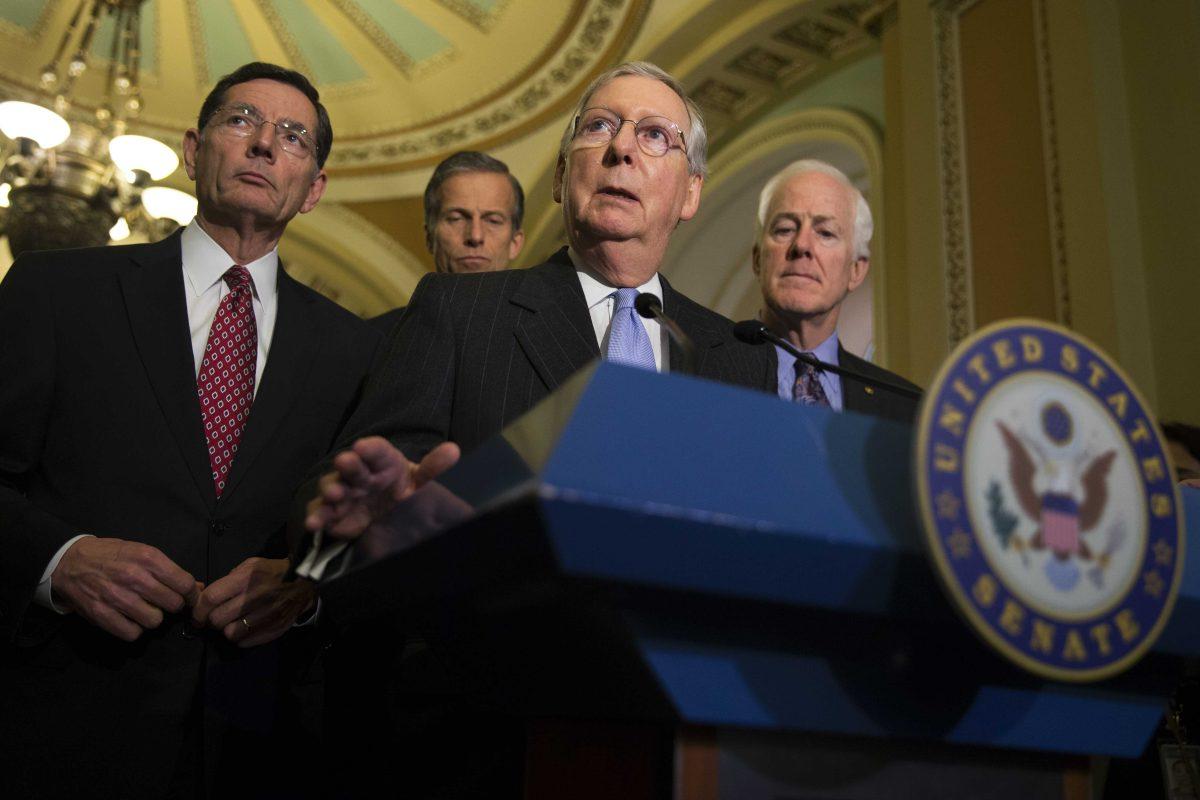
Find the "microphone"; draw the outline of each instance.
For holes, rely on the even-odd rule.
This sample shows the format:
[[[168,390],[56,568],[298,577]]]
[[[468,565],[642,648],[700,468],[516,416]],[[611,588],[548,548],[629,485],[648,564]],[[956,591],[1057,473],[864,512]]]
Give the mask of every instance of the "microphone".
[[[674,320],[663,312],[661,303],[658,297],[650,293],[639,293],[634,304],[635,309],[640,316],[649,319],[657,319],[666,329],[671,339],[675,342],[682,354],[683,362],[681,372],[691,375],[695,375],[695,347],[690,338]]]
[[[777,335],[758,320],[745,320],[734,324],[733,330],[735,337],[747,344],[756,345],[769,342],[780,347],[792,355],[798,360],[808,364],[819,370],[853,378],[866,384],[876,386],[904,397],[919,400],[923,393],[898,384],[868,376],[858,371],[822,361],[811,354],[801,351],[784,338]]]

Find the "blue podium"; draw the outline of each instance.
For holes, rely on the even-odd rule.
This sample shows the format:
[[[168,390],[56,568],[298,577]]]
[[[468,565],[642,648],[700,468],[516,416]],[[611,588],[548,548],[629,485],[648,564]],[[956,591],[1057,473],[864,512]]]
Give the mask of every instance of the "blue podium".
[[[653,374],[598,362],[410,499],[383,526],[358,541],[344,570],[321,589],[336,613],[438,614],[429,642],[473,669],[512,713],[534,719],[644,725],[677,732],[668,780],[676,797],[779,795],[822,797],[889,796],[870,786],[992,785],[1029,796],[1061,796],[1089,755],[1137,756],[1154,732],[1186,659],[1200,654],[1200,559],[1191,559],[1172,621],[1150,655],[1126,674],[1096,685],[1061,684],[1028,676],[989,650],[955,614],[926,562],[911,487],[911,429],[886,421],[783,403],[772,397],[686,377]],[[1190,531],[1200,519],[1200,491],[1182,490]],[[662,794],[662,776],[644,796]]]

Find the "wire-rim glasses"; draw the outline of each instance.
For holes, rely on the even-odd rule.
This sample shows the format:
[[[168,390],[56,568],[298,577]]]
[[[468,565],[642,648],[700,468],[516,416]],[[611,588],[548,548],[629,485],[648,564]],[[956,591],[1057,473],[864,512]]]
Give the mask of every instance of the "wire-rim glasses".
[[[247,138],[256,134],[263,124],[271,124],[275,129],[275,139],[282,150],[298,158],[304,158],[312,154],[315,148],[311,134],[302,124],[289,120],[268,121],[252,104],[236,103],[219,107],[213,113],[209,122],[215,129],[223,134],[241,138]]]
[[[678,126],[668,118],[654,115],[635,120],[624,119],[607,109],[599,108],[585,109],[576,119],[574,139],[584,147],[604,146],[613,140],[626,122],[634,125],[635,137],[640,149],[647,155],[655,157],[665,156],[672,149],[686,150],[684,135]]]

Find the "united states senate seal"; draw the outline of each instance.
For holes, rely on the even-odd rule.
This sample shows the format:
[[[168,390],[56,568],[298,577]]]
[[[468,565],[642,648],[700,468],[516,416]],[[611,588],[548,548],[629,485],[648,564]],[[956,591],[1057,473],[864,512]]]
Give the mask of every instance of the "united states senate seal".
[[[1015,320],[988,326],[959,345],[941,369],[921,408],[915,451],[918,504],[933,565],[952,602],[974,630],[1005,658],[1040,676],[1069,681],[1092,681],[1109,677],[1131,666],[1149,649],[1169,619],[1182,578],[1185,545],[1179,501],[1164,443],[1150,409],[1116,364],[1090,342],[1065,328],[1033,320]]]

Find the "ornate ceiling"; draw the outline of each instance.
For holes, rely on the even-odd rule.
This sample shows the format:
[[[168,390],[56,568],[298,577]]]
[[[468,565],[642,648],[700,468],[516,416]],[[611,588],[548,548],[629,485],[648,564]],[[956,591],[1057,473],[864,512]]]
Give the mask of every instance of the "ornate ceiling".
[[[357,312],[372,313],[404,301],[430,261],[422,246],[419,198],[433,164],[457,149],[483,149],[507,161],[528,194],[526,258],[540,258],[562,238],[550,192],[558,135],[582,87],[601,70],[628,58],[653,60],[681,79],[706,112],[713,154],[820,80],[879,50],[874,28],[888,0],[329,0],[145,0],[142,21],[144,115],[130,127],[176,146],[215,79],[250,60],[272,61],[301,70],[315,80],[333,121],[337,139],[329,162],[330,190],[315,213],[294,223],[283,250],[293,272]],[[78,0],[4,0],[0,5],[0,99],[33,95],[40,66],[50,60]],[[76,90],[77,106],[85,111],[102,96],[101,75],[113,32],[98,31],[90,69]],[[181,170],[169,182],[188,189]]]
[[[173,137],[194,122],[198,102],[218,77],[251,60],[266,60],[290,66],[312,77],[335,121],[337,144],[329,166],[347,173],[406,169],[433,163],[456,149],[485,149],[534,128],[571,101],[596,66],[620,57],[642,22],[648,0],[557,0],[551,3],[502,0],[146,0],[141,20],[143,88],[146,109],[138,128]],[[8,0],[0,6],[0,34],[10,45],[0,48],[0,77],[18,87],[33,91],[37,74],[31,66],[48,62],[77,3],[73,0]],[[95,106],[102,95],[101,70],[92,69],[75,92],[79,106]],[[113,36],[111,25],[96,34],[91,53],[94,64],[103,64]]]

